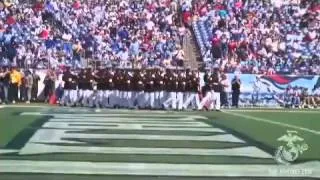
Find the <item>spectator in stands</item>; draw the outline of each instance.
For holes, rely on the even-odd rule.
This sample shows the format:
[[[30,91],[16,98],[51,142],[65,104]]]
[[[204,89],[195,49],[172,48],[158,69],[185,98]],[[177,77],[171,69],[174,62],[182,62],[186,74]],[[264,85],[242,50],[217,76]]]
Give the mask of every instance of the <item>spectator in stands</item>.
[[[1,59],[1,63],[6,64],[13,63],[20,67],[28,66],[32,68],[59,67],[67,64],[73,67],[81,67],[80,63],[83,63],[82,58],[84,58],[102,61],[103,64],[118,66],[124,61],[133,62],[140,52],[144,59],[141,63],[141,67],[148,66],[163,66],[182,65],[180,58],[178,64],[174,58],[173,53],[178,50],[177,45],[181,45],[181,40],[186,32],[180,25],[178,15],[178,5],[176,0],[169,0],[151,1],[147,0],[137,1],[121,1],[111,0],[98,2],[62,1],[50,0],[45,2],[39,1],[31,8],[24,4],[13,4],[6,6],[1,10],[2,14],[0,18],[0,43],[6,44],[2,47]],[[185,11],[191,7],[190,1],[186,1]],[[164,60],[168,60],[169,64],[163,63]]]
[[[235,1],[197,1],[194,7],[195,11],[194,14],[200,16],[193,25],[200,31],[201,36],[196,37],[206,41],[198,40],[198,42],[204,43],[207,49],[211,49],[213,61],[213,66],[224,66],[225,72],[234,72],[239,64],[242,72],[249,73],[269,74],[282,73],[305,74],[319,74],[318,70],[320,49],[319,36],[320,25],[319,20],[319,11],[320,3],[316,0],[286,1],[278,0],[273,0],[270,2],[249,0],[251,1],[233,0]],[[211,41],[211,45],[206,44]]]

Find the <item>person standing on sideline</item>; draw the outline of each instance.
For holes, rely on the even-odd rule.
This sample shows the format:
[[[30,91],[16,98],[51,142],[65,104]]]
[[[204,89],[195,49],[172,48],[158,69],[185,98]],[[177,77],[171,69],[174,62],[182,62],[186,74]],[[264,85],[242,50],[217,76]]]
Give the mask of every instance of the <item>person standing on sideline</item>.
[[[239,75],[236,75],[232,81],[232,106],[238,108],[238,105],[240,93],[241,81],[239,77]]]
[[[67,67],[66,71],[63,73],[62,80],[64,83],[64,90],[62,99],[60,103],[62,104],[60,105],[64,105],[71,106],[72,104],[72,106],[76,104],[76,102],[75,101],[73,105],[73,98],[74,95],[72,90],[74,89],[73,84],[75,84],[75,79],[73,77],[75,76],[71,73],[70,68],[71,67]]]
[[[1,103],[4,102],[4,87],[3,89],[4,85],[4,81],[5,73],[3,68],[0,68],[0,101]]]
[[[26,99],[26,103],[29,104],[30,104],[31,99],[31,95],[33,84],[33,78],[32,74],[30,70],[27,70],[25,76],[25,89],[26,95],[25,93],[26,97],[25,95]]]
[[[261,81],[259,76],[256,76],[256,80],[253,82],[253,87],[252,100],[252,104],[254,105],[258,105],[259,99],[260,90],[261,86]]]
[[[22,69],[18,70],[19,74],[20,72],[21,78],[21,83],[19,87],[19,93],[20,91],[19,95],[19,99],[21,103],[22,102],[26,101],[26,93],[25,78],[25,74],[26,72]]]
[[[212,81],[213,81],[212,86],[213,92],[212,90],[212,95],[213,95],[212,99],[214,103],[214,109],[218,111],[220,111],[221,103],[220,97],[221,87],[220,82],[220,78],[218,70],[215,70],[214,74],[213,72]]]
[[[51,82],[49,70],[48,70],[45,77],[43,82],[45,87],[44,88],[44,101],[47,102],[48,102],[50,94],[51,84],[52,84]]]
[[[227,78],[226,74],[222,74],[221,77],[221,82],[220,80],[221,88],[221,106],[226,107],[228,107],[229,103],[228,102],[228,97],[227,90],[229,86],[228,78]]]
[[[10,74],[11,83],[10,84],[10,91],[9,91],[11,95],[11,100],[14,105],[18,99],[18,91],[19,87],[21,84],[21,73],[16,70],[16,68],[12,68],[12,70]]]
[[[38,84],[40,80],[40,76],[37,74],[35,68],[32,73],[33,81],[33,83],[31,93],[31,97],[32,101],[37,101],[38,95]]]
[[[4,103],[8,103],[9,101],[8,102],[9,95],[8,97],[9,93],[9,89],[11,80],[11,74],[10,70],[6,67],[4,71],[3,87],[4,95]]]

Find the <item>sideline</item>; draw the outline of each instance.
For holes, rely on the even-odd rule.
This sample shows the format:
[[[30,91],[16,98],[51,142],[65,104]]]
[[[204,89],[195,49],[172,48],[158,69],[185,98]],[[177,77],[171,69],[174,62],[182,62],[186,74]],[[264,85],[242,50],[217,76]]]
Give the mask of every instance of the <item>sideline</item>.
[[[320,113],[319,109],[265,109],[261,108],[263,109],[224,109],[225,112],[269,112],[286,113],[303,113],[314,114],[312,113],[316,114],[320,114]]]
[[[317,135],[320,135],[320,131],[318,131],[302,127],[288,124],[274,121],[268,119],[260,118],[248,115],[241,114],[229,111],[221,111],[224,113],[235,116],[244,118],[249,119],[260,122],[264,122],[267,123],[284,127],[296,129],[307,132]]]

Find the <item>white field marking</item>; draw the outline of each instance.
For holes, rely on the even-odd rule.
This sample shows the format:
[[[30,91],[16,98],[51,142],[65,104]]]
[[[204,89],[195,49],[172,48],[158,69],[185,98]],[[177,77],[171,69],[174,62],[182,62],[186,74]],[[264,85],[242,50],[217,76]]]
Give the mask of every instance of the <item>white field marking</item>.
[[[19,150],[5,149],[0,149],[0,154],[4,154],[13,153],[19,152]]]
[[[178,118],[174,119],[166,118],[159,118],[141,117],[136,118],[124,117],[76,117],[78,116],[72,117],[63,117],[65,118],[57,117],[55,116],[54,118],[50,118],[50,121],[57,121],[61,122],[62,121],[69,122],[73,122],[73,121],[77,122],[81,121],[84,122],[88,122],[92,121],[97,122],[110,122],[114,121],[121,122],[144,122],[142,121],[151,122],[155,122],[174,123],[182,123],[187,122],[191,123],[200,122],[193,119],[195,118],[190,117]]]
[[[200,141],[208,141],[229,142],[244,143],[244,141],[230,134],[220,135],[200,136],[168,135],[160,135],[138,134],[96,134],[74,133],[68,133],[67,134],[68,130],[46,129],[40,129],[32,136],[28,142],[29,143],[70,143],[72,144],[79,143],[78,141],[64,140],[63,139],[67,138],[71,138],[94,139],[117,139],[140,140],[167,140]]]
[[[195,125],[200,124],[204,124],[203,122],[199,121],[185,121],[181,120],[177,121],[173,120],[147,120],[122,118],[121,119],[113,118],[103,119],[101,118],[97,119],[93,118],[79,119],[59,119],[53,118],[55,119],[50,119],[50,122],[62,122],[78,124],[86,124],[90,125],[94,124],[99,125],[118,124],[166,124],[169,126],[172,124],[179,124],[183,125],[184,124]]]
[[[61,109],[61,111],[65,110],[67,112],[69,109],[70,111],[71,112],[78,112],[76,111],[83,112],[94,112],[98,109],[96,109],[81,107],[74,108],[70,107],[52,106],[46,104],[42,105],[21,105],[17,104],[15,105],[3,105],[4,107],[15,108],[40,108],[53,109],[51,108]],[[103,112],[108,112],[106,113],[113,112],[118,112],[123,113],[121,112],[134,113],[150,113],[167,114],[178,114],[179,112],[172,111],[154,110],[141,110],[135,111],[137,110],[119,109],[99,109]]]
[[[182,118],[203,119],[207,119],[207,117],[197,115],[193,115],[173,114],[154,114],[151,112],[148,114],[141,114],[143,113],[135,114],[133,115],[132,113],[128,114],[111,113],[99,114],[90,113],[88,114],[83,113],[79,114],[70,114],[54,113],[50,113],[32,112],[24,112],[19,115],[25,115],[44,116],[53,116],[57,118],[71,118],[80,117],[84,118],[87,117],[91,118],[98,117],[102,117],[106,118],[111,117],[130,117],[134,116],[143,117],[152,117],[150,118],[164,117],[168,119],[171,118]]]
[[[149,123],[138,123],[144,127],[146,126],[148,127],[152,126],[157,127],[184,127],[189,128],[196,127],[200,128],[198,127],[212,127],[209,125],[204,123],[198,122],[200,123],[188,124],[165,124]],[[117,126],[121,124],[119,123],[103,123],[103,125],[110,126]],[[129,125],[131,124],[121,123],[124,125]],[[87,123],[85,124],[89,124],[91,123]]]
[[[79,123],[67,122],[58,122],[50,121],[45,123],[42,127],[45,128],[61,129],[72,130],[85,130],[96,129],[100,129],[105,130],[103,129],[110,130],[146,130],[165,131],[183,131],[202,132],[218,132],[222,133],[226,132],[218,128],[196,128],[168,127],[156,127],[158,128],[152,127],[143,127],[142,125],[136,124],[120,124],[116,127],[98,126],[89,126],[91,125],[85,126],[77,126],[73,124],[77,124]]]
[[[210,156],[228,156],[245,157],[260,158],[269,159],[273,158],[273,156],[255,147],[251,146],[234,148],[212,149],[206,149],[184,148],[148,148],[126,147],[96,147],[90,146],[92,147],[82,146],[65,146],[42,144],[33,143],[29,143],[18,153],[21,155],[41,154],[56,153],[81,153],[104,154],[130,154],[153,155],[187,155]]]
[[[227,111],[225,111],[223,112],[234,116],[235,116],[249,119],[260,122],[264,122],[270,124],[276,125],[288,128],[291,128],[307,132],[317,135],[320,135],[320,131],[318,131],[302,127],[288,124],[274,121],[268,119],[260,118],[252,116],[246,115],[241,114]]]
[[[226,109],[223,111],[228,112],[266,112],[283,113],[299,113],[316,114],[320,114],[320,111],[310,110],[291,110],[287,109],[289,110],[281,109],[278,110],[274,109]]]
[[[56,161],[41,161],[19,160],[0,160],[0,172],[5,173],[36,173],[65,174],[92,175],[130,175],[153,176],[177,176],[200,177],[273,177],[277,178],[282,177],[307,177],[320,178],[320,162],[308,162],[306,163],[288,166],[280,165],[245,165],[247,164],[240,165],[222,165],[200,164],[176,164],[154,163],[127,163],[105,162],[88,162]]]

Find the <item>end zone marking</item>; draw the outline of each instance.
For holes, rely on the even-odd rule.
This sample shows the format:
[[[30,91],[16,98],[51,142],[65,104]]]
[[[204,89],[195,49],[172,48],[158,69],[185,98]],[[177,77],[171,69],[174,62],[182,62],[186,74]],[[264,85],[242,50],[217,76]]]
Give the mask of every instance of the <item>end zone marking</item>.
[[[153,163],[135,163],[97,162],[83,162],[61,161],[38,161],[16,160],[0,160],[0,172],[7,173],[41,173],[64,174],[111,175],[139,175],[162,176],[177,176],[200,177],[277,177],[275,178],[284,177],[309,177],[320,178],[320,173],[319,162],[311,162],[295,165],[288,166],[274,165],[221,165],[199,164],[175,164]],[[307,174],[303,173],[282,173],[278,171],[282,169],[304,170],[305,169],[309,170]]]
[[[19,115],[24,116],[24,115],[41,116],[53,116],[56,118],[97,118],[101,117],[105,118],[116,117],[129,117],[131,118],[132,116],[143,117],[149,117],[151,116],[155,118],[159,118],[160,117],[168,119],[171,118],[183,118],[183,120],[203,119],[207,119],[207,117],[198,115],[194,115],[174,114],[153,114],[152,112],[148,114],[134,114],[130,113],[126,114],[112,113],[102,113],[104,114],[98,113],[100,114],[92,113],[82,113],[78,114],[64,113],[51,113],[33,112],[23,112]]]
[[[18,153],[21,155],[47,154],[50,153],[80,153],[103,154],[129,154],[136,155],[134,154],[149,155],[186,155],[209,156],[225,156],[232,157],[230,156],[241,157],[248,157],[255,158],[272,159],[273,156],[253,146],[239,147],[230,148],[214,149],[190,148],[147,148],[137,147],[139,148],[133,147],[108,147],[86,146],[66,146],[52,145],[36,143],[29,143]]]
[[[19,152],[20,150],[6,149],[0,149],[0,154],[6,154]]]
[[[284,127],[296,129],[307,132],[317,135],[320,135],[320,131],[318,131],[302,127],[288,124],[275,121],[270,120],[268,119],[260,118],[248,115],[245,115],[237,113],[227,111],[223,111],[224,113],[229,114],[235,116],[244,118],[249,119],[260,122],[264,122],[267,123]]]

